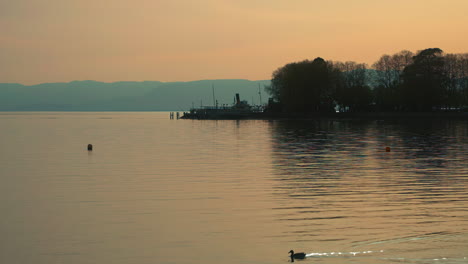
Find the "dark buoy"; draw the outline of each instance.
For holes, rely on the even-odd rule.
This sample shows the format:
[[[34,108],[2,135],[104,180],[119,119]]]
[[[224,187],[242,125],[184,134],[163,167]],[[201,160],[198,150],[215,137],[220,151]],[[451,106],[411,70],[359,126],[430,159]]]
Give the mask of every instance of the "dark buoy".
[[[88,144],[87,149],[89,150],[87,151],[92,151],[93,149],[93,145],[92,144]]]
[[[390,147],[386,147],[385,151],[386,149],[386,152],[390,152],[391,151]]]

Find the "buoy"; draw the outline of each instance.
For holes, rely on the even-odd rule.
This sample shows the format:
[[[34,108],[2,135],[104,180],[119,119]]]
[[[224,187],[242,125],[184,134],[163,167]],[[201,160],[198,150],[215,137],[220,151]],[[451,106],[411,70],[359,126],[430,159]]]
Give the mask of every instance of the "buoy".
[[[89,150],[87,151],[92,151],[93,149],[93,145],[92,144],[88,144],[87,149]]]
[[[391,151],[390,147],[386,147],[385,151],[386,149],[386,152],[390,152]]]

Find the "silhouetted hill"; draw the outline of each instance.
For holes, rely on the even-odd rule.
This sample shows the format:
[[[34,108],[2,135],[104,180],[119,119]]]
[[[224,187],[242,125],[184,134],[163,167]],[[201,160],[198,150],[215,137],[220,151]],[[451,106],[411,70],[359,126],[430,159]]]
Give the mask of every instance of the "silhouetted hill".
[[[29,86],[11,83],[0,83],[0,111],[180,111],[187,110],[193,105],[198,107],[202,103],[206,105],[213,105],[213,86],[215,90],[215,96],[220,104],[231,104],[236,93],[240,94],[242,99],[255,104],[259,104],[259,84],[261,88],[263,104],[267,101],[267,95],[263,90],[264,85],[269,85],[270,81],[228,80],[201,80],[203,81],[180,82],[159,82],[155,81],[133,82],[121,82],[107,83],[92,81],[75,81],[67,83],[47,83]]]

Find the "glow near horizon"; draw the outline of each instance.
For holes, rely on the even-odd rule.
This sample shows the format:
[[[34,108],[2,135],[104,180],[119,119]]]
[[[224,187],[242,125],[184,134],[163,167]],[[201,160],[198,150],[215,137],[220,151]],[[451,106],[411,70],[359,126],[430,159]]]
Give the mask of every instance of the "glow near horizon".
[[[0,0],[0,82],[14,82],[26,84],[34,84],[46,82],[66,82],[76,80],[92,80],[108,82],[153,80],[162,81],[186,81],[206,79],[242,79],[259,80],[270,79],[273,71],[286,63],[319,57],[329,60],[363,62],[370,65],[384,54],[392,54],[404,49],[415,51],[427,48],[438,47],[449,53],[468,53],[468,15],[468,0],[448,0],[443,2],[431,0],[397,0],[387,1],[355,0],[332,0],[328,1],[298,0],[289,1],[279,0],[197,0],[67,0]]]

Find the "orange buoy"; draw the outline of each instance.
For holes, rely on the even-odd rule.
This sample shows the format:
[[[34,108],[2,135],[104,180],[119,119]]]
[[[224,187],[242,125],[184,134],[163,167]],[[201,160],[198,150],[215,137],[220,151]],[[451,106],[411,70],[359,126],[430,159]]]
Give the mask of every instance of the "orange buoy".
[[[385,148],[386,152],[390,152],[391,151],[390,147],[387,147]]]
[[[88,144],[87,149],[89,150],[87,151],[92,151],[93,149],[93,145],[92,144]]]

